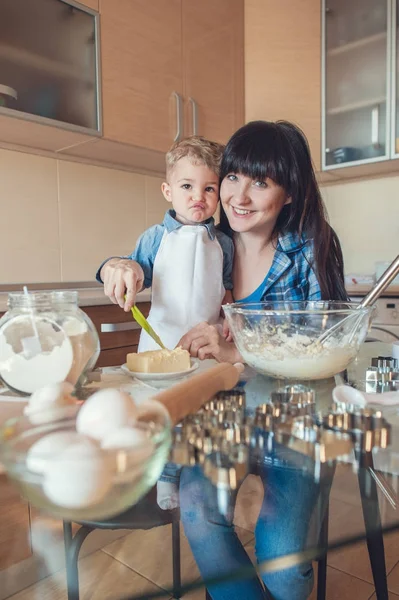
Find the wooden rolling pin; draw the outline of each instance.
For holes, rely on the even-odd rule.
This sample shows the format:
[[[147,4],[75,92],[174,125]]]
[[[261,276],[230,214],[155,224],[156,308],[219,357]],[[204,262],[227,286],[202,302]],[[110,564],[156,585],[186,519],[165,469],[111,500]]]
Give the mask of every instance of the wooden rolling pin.
[[[244,369],[244,365],[240,363],[233,365],[229,363],[221,363],[199,374],[195,375],[184,381],[154,396],[153,399],[158,401],[164,405],[168,411],[173,425],[179,423],[185,416],[196,412],[219,391],[232,389],[238,382],[240,375]]]

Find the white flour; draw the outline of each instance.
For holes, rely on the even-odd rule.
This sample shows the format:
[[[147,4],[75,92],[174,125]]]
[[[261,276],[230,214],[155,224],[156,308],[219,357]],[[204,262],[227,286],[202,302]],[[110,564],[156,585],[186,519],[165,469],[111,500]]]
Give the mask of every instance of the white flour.
[[[290,379],[322,379],[330,377],[344,370],[357,353],[357,349],[352,346],[347,346],[342,342],[332,340],[323,345],[307,336],[299,334],[289,336],[279,329],[276,334],[267,338],[267,343],[259,344],[259,338],[251,340],[251,334],[248,335],[245,345],[241,343],[239,349],[245,361],[251,366],[261,373],[275,377],[280,377]]]
[[[48,320],[38,321],[39,338],[42,352],[33,356],[25,355],[21,341],[25,335],[31,335],[27,326],[27,317],[18,317],[6,325],[0,333],[0,375],[7,385],[20,392],[31,393],[47,384],[60,382],[65,380],[72,367],[74,357],[72,344],[68,337]]]

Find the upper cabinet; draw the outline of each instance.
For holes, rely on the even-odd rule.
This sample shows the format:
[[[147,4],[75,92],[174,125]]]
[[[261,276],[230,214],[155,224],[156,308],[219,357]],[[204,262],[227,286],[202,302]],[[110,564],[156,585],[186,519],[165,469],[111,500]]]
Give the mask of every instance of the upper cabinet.
[[[319,2],[314,0],[245,0],[245,121],[262,119],[271,121],[283,119],[295,122],[304,130],[309,141],[311,152],[317,171],[320,171],[321,123],[321,77],[320,60],[321,38],[320,22],[321,18],[321,7]]]
[[[392,28],[392,2],[384,0],[325,0],[323,15],[323,89],[324,93],[323,110],[323,168],[327,169],[342,166],[349,163],[362,163],[386,160],[391,157],[390,137],[393,130],[390,111]]]
[[[398,63],[397,34],[398,24],[398,0],[286,0],[245,0],[245,120],[262,119],[271,120],[286,119],[297,123],[307,136],[319,181],[333,181],[397,172],[399,166],[399,148],[398,85],[397,77]]]
[[[224,144],[236,129],[244,123],[244,5],[242,0],[182,0],[183,69],[184,85],[185,123],[184,134],[199,134]]]
[[[2,0],[0,8],[0,116],[5,115],[24,118],[38,123],[55,123],[69,130],[96,134],[100,133],[99,92],[97,77],[97,17],[93,12],[76,3],[67,3],[60,0]]]
[[[195,133],[224,143],[244,121],[244,0],[81,0],[1,0],[0,5],[0,145],[9,144],[50,151],[95,163],[100,162],[144,172],[160,173],[164,171],[164,154],[173,142]]]
[[[181,0],[101,0],[101,44],[104,136],[108,139],[164,152],[171,144],[178,133],[179,121],[182,122],[183,100],[181,21]]]
[[[224,143],[236,128],[243,123],[243,0],[151,0],[101,0],[101,33],[104,136],[109,139],[164,152],[169,148],[172,142],[190,134],[199,134]]]

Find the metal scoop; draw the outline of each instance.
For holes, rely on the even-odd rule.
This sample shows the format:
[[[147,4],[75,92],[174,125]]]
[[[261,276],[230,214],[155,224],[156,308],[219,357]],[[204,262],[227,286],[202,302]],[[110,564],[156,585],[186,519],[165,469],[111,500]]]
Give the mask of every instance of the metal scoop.
[[[357,310],[368,307],[379,297],[396,276],[399,272],[399,254],[378,280],[374,286],[357,307]],[[317,342],[321,343],[325,343],[327,339],[331,337],[337,330],[341,328],[345,321],[356,316],[356,310],[355,313],[347,316],[327,330],[318,338]]]

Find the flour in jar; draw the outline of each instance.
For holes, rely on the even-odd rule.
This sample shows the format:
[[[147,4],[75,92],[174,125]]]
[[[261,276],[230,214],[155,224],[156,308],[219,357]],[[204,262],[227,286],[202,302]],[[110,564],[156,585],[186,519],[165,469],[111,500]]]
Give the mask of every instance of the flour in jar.
[[[0,375],[8,387],[23,393],[30,394],[47,384],[60,382],[65,380],[72,367],[74,357],[72,344],[69,339],[56,323],[46,319],[37,319],[37,328],[39,336],[41,352],[33,356],[25,353],[22,345],[23,336],[31,335],[30,320],[24,316],[14,319],[4,326],[0,333]]]
[[[322,379],[331,377],[344,370],[357,354],[357,350],[354,346],[344,345],[341,340],[340,344],[333,340],[321,345],[317,340],[301,334],[296,334],[289,336],[279,328],[276,333],[267,339],[267,343],[261,344],[257,341],[246,340],[245,344],[239,344],[239,348],[243,358],[248,364],[258,371],[269,376],[291,379]]]

